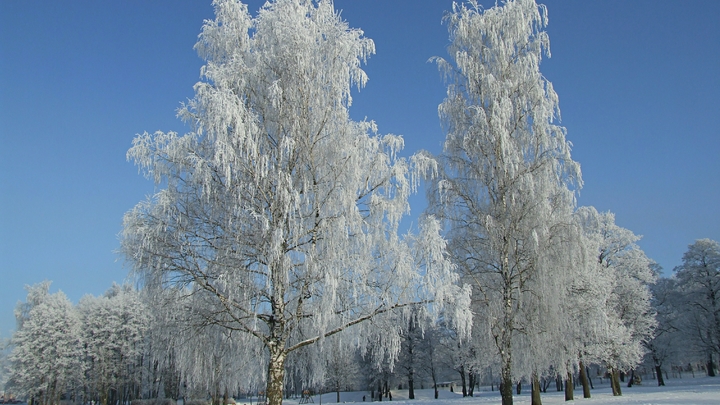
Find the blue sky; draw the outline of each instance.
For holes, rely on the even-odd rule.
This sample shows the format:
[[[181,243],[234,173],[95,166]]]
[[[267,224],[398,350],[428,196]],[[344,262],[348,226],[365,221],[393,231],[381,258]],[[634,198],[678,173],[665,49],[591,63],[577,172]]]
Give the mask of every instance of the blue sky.
[[[0,2],[0,287],[0,336],[7,337],[14,328],[13,307],[26,296],[22,286],[52,279],[51,291],[63,290],[75,303],[86,293],[98,295],[128,274],[116,252],[123,214],[155,189],[124,156],[135,134],[145,131],[186,131],[174,114],[180,102],[192,97],[202,63],[192,49],[204,19],[214,18],[210,1],[88,1],[59,2],[7,0]],[[573,158],[581,163],[585,184],[578,203],[616,212],[616,223],[644,236],[639,245],[670,274],[689,244],[700,238],[720,239],[720,3],[714,0],[678,2],[636,1],[547,1],[552,58],[542,62],[541,69],[559,95],[563,123],[574,146]],[[435,65],[426,61],[433,56],[446,56],[447,30],[440,20],[453,3],[449,0],[417,1],[364,1],[336,0],[335,5],[352,27],[361,28],[376,44],[377,52],[365,67],[370,79],[366,88],[354,95],[351,116],[375,120],[381,132],[405,135],[407,153],[423,149],[438,153],[444,138],[436,115],[446,90]],[[412,199],[414,216],[422,209],[423,195]],[[252,1],[249,9],[256,11],[262,2]]]

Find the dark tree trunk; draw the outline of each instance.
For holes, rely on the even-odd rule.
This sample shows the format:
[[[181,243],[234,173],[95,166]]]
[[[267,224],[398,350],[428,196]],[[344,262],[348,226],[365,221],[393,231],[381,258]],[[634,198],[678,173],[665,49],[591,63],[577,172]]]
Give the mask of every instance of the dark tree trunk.
[[[618,369],[613,368],[611,374],[611,385],[614,397],[615,396],[621,396],[622,394],[619,376],[620,378],[620,373]]]
[[[561,378],[560,375],[557,375],[555,380],[556,382],[556,389],[558,392],[563,391],[563,383]]]
[[[464,367],[462,365],[458,371],[459,372],[461,376],[462,390],[462,396],[465,397],[467,396],[467,390],[466,377]]]
[[[433,365],[431,370],[431,374],[434,392],[434,398],[437,399],[439,395],[437,385],[437,377],[436,370]]]
[[[591,398],[590,386],[586,368],[585,367],[582,361],[580,361],[579,364],[579,374],[581,382],[583,389],[583,397],[586,398]]]
[[[633,386],[635,377],[634,370],[635,369],[632,369],[630,374],[629,379],[627,386],[629,388]]]
[[[571,372],[567,372],[567,378],[565,384],[565,401],[569,401],[574,400],[574,390],[573,377]]]
[[[531,391],[531,405],[542,405],[541,397],[540,392],[541,391],[540,387],[540,383],[538,379],[537,374],[533,374],[532,380]]]
[[[502,381],[500,385],[501,396],[502,400],[502,405],[513,405],[513,395],[512,390],[513,386],[511,377],[509,373],[503,373],[502,377]]]
[[[541,389],[542,393],[547,393],[547,388],[549,387],[550,383],[550,379],[546,378],[543,378],[541,381]]]
[[[665,386],[664,379],[662,375],[662,370],[660,365],[656,365],[655,368],[657,377],[658,385],[659,386]]]
[[[469,379],[468,390],[468,396],[470,396],[470,397],[474,396],[474,387],[476,383],[476,377],[475,373],[471,370],[468,374]]]
[[[520,395],[522,390],[522,386],[520,381],[519,380],[516,387],[516,391],[517,395]]]
[[[410,378],[408,380],[409,393],[408,398],[411,399],[415,399],[414,390],[414,376],[411,370]]]
[[[716,375],[714,368],[715,364],[714,366],[713,356],[711,352],[708,357],[707,368],[707,375],[711,377],[715,377]]]

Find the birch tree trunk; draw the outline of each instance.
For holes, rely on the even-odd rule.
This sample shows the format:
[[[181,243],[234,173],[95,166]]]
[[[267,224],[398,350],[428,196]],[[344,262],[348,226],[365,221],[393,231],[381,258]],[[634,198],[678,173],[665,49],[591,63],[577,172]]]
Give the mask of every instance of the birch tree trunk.
[[[281,405],[283,399],[285,368],[285,361],[287,357],[287,352],[282,348],[275,348],[280,345],[273,345],[269,347],[270,355],[270,360],[268,366],[268,377],[266,391],[267,405]]]

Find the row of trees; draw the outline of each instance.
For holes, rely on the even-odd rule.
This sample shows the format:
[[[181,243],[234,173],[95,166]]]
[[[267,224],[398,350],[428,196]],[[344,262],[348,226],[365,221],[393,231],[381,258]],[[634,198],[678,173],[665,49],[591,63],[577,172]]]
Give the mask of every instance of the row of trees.
[[[45,405],[58,404],[61,399],[78,403],[125,404],[138,399],[166,398],[211,399],[212,404],[222,404],[230,396],[263,396],[268,361],[261,344],[241,345],[233,332],[222,326],[204,323],[204,318],[197,318],[200,301],[187,305],[192,298],[179,296],[180,290],[168,290],[159,295],[149,289],[138,291],[129,286],[113,285],[102,297],[85,296],[74,306],[62,292],[49,293],[50,281],[29,286],[26,301],[18,304],[16,311],[18,328],[9,345],[10,354],[0,362],[7,370],[7,380],[2,383],[8,395],[25,399],[30,403]],[[414,393],[413,380],[417,381],[418,387],[450,380],[458,368],[455,363],[460,342],[455,327],[449,329],[445,323],[430,323],[415,310],[406,325],[397,325],[400,337],[397,356],[386,356],[388,349],[383,342],[373,342],[363,349],[348,349],[348,336],[338,334],[318,344],[294,351],[286,363],[285,396],[298,395],[307,388],[317,392],[337,391],[339,403],[341,390],[372,390],[371,398],[379,399],[398,384],[406,384]],[[403,317],[396,313],[390,321],[402,322]],[[389,323],[375,323],[380,327],[389,327]]]
[[[474,323],[468,367],[480,371],[493,366],[500,369],[502,404],[512,404],[513,383],[522,379],[532,382],[533,404],[540,404],[539,379],[560,375],[570,382],[564,385],[572,389],[572,375],[578,370],[586,388],[585,363],[602,364],[612,372],[613,392],[620,396],[619,371],[631,368],[642,359],[642,343],[651,337],[655,322],[650,307],[649,284],[655,280],[651,262],[635,243],[639,238],[630,231],[616,225],[612,213],[599,213],[592,207],[575,208],[575,191],[582,186],[579,164],[572,160],[564,128],[556,124],[559,115],[558,98],[550,82],[541,75],[539,66],[543,56],[548,53],[547,10],[533,1],[517,0],[484,11],[475,3],[456,5],[447,18],[450,35],[450,60],[436,59],[448,82],[447,97],[439,108],[441,121],[447,135],[443,152],[439,157],[439,174],[432,180],[430,211],[445,223],[451,257],[463,272],[465,282],[473,286]],[[568,391],[565,398],[572,399],[573,393]]]
[[[663,343],[651,339],[657,324],[649,288],[656,280],[657,267],[636,244],[639,237],[616,224],[613,214],[576,206],[575,194],[582,184],[579,164],[572,159],[565,129],[558,125],[558,96],[538,68],[549,47],[546,9],[531,0],[513,0],[483,11],[477,3],[455,4],[446,19],[450,34],[449,59],[434,58],[447,82],[447,96],[438,109],[447,141],[439,157],[423,152],[402,158],[403,137],[379,134],[374,122],[350,120],[351,86],[363,87],[367,78],[360,65],[375,51],[373,42],[340,18],[331,1],[279,0],[267,3],[254,18],[237,0],[215,0],[216,20],[206,21],[195,49],[207,61],[193,98],[178,113],[193,130],[184,136],[161,132],[138,135],[127,155],[162,189],[125,215],[121,245],[146,298],[121,305],[120,300],[140,299],[135,291],[116,287],[105,297],[84,299],[75,312],[62,294],[48,294],[47,286],[33,288],[19,314],[20,323],[12,359],[16,369],[38,349],[20,349],[24,334],[43,330],[32,314],[58,310],[54,351],[68,361],[63,367],[12,379],[25,393],[50,405],[65,391],[107,403],[162,394],[173,398],[198,392],[215,398],[264,386],[269,405],[280,405],[286,391],[330,383],[337,391],[349,383],[339,371],[360,363],[376,377],[367,385],[387,394],[391,373],[402,370],[412,395],[417,376],[426,373],[436,385],[446,369],[455,369],[474,386],[484,373],[497,372],[503,404],[512,404],[514,383],[531,381],[534,405],[540,403],[540,380],[580,377],[589,397],[584,366],[597,363],[612,372],[613,392],[620,396],[619,373],[639,365],[647,345]],[[428,181],[429,209],[420,218],[418,231],[399,235],[400,220],[409,212],[408,199],[422,177]],[[145,304],[151,317],[123,318],[123,311],[139,310]],[[698,333],[717,346],[705,329]],[[565,397],[573,399],[571,382]],[[109,325],[111,315],[122,321]]]
[[[150,320],[146,306],[135,290],[115,286],[102,297],[85,296],[75,307],[62,292],[49,294],[50,281],[28,287],[27,300],[16,307],[17,330],[11,341],[12,351],[9,356],[10,370],[6,388],[11,393],[42,405],[57,404],[61,397],[72,396],[106,404],[138,395],[142,381],[152,381],[153,377],[142,364],[152,359],[142,357],[145,353],[143,347]]]
[[[49,294],[49,281],[28,288],[27,300],[16,308],[18,331],[13,337],[7,366],[9,379],[5,387],[9,392],[40,404],[56,404],[60,398],[107,404],[123,403],[140,398],[212,398],[217,405],[230,395],[255,395],[263,391],[264,355],[262,346],[241,347],[226,328],[205,324],[196,318],[199,302],[191,307],[169,290],[160,296],[115,285],[100,297],[86,296],[74,307],[62,292]],[[708,375],[715,375],[715,360],[720,353],[719,303],[716,298],[720,292],[720,243],[705,239],[690,245],[673,277],[660,279],[650,287],[653,291],[651,312],[657,314],[658,325],[653,337],[633,342],[626,329],[605,340],[600,332],[608,326],[596,320],[596,325],[581,324],[582,333],[564,333],[563,339],[548,343],[545,349],[560,358],[573,338],[583,342],[582,356],[570,361],[565,370],[554,360],[540,373],[531,372],[523,377],[515,370],[512,383],[530,382],[533,391],[545,390],[551,381],[563,380],[566,393],[572,394],[573,376],[579,376],[588,397],[588,376],[583,375],[588,365],[597,370],[628,371],[640,363],[638,356],[645,352],[644,365],[655,369],[659,385],[664,385],[663,374],[677,370],[695,371],[693,365],[704,362]],[[366,352],[348,349],[341,334],[328,339],[319,347],[308,346],[288,358],[285,396],[296,395],[309,388],[314,392],[336,391],[340,403],[340,391],[367,390],[375,400],[389,397],[389,390],[400,385],[412,400],[416,388],[434,387],[437,399],[439,383],[458,381],[464,395],[473,395],[474,388],[481,383],[495,384],[502,368],[502,357],[493,354],[492,346],[479,339],[460,339],[454,328],[442,322],[424,322],[422,317],[412,316],[406,325],[400,325],[400,344],[396,358],[386,358],[379,364],[373,360],[373,353],[386,350],[381,342],[371,343]],[[581,208],[584,220],[602,220],[602,235],[625,233],[612,223],[612,216]],[[604,263],[598,276],[620,257],[608,248],[602,250]],[[574,302],[578,311],[585,313],[599,302],[593,301],[584,305]],[[519,355],[532,360],[527,351],[532,349],[519,345],[514,348]],[[631,311],[632,305],[626,305],[621,311]],[[625,313],[624,320],[638,316]],[[616,380],[612,389],[621,390]],[[585,279],[581,284],[594,285]],[[620,246],[614,238],[615,250]],[[626,295],[619,299],[635,299]]]
[[[709,239],[701,239],[690,245],[682,260],[683,264],[675,268],[673,277],[660,279],[652,287],[653,296],[652,301],[658,324],[654,338],[646,343],[646,363],[655,368],[659,385],[664,385],[663,373],[673,370],[685,370],[687,366],[696,363],[704,363],[708,375],[715,376],[717,367],[716,359],[720,359],[720,243]]]

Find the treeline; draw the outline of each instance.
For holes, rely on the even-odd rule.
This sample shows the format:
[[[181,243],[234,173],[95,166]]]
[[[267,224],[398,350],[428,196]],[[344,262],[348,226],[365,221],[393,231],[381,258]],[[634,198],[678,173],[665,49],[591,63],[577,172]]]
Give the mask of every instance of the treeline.
[[[102,297],[84,296],[75,307],[63,292],[49,293],[50,281],[28,287],[27,300],[16,307],[17,330],[11,340],[12,350],[9,356],[10,373],[5,388],[7,392],[41,405],[56,404],[62,399],[73,399],[86,403],[92,401],[104,404],[126,403],[135,398],[157,398],[160,387],[171,390],[173,369],[165,364],[168,360],[152,349],[150,328],[153,316],[139,292],[131,288],[115,285]]]
[[[113,285],[102,297],[85,296],[74,306],[62,292],[49,293],[50,281],[28,287],[27,300],[16,307],[17,329],[11,341],[6,392],[40,405],[58,404],[63,399],[81,403],[126,404],[138,399],[170,398],[199,399],[216,404],[225,403],[228,397],[263,396],[267,362],[261,347],[243,348],[234,343],[231,332],[216,325],[202,325],[177,296],[191,291],[167,291],[164,296],[150,295],[127,286]],[[618,334],[608,328],[606,336],[583,326],[582,355],[563,373],[553,366],[540,374],[514,380],[514,390],[524,383],[543,391],[550,385],[565,389],[571,397],[576,377],[589,394],[589,368],[602,375],[627,373],[630,386],[639,367],[653,371],[659,385],[664,385],[664,376],[701,369],[710,377],[716,374],[720,344],[720,243],[705,238],[691,245],[671,277],[648,284],[653,294],[640,322],[651,323],[654,315],[658,322],[646,335],[634,337],[631,322]],[[492,355],[493,349],[482,345],[480,339],[463,340],[444,322],[423,323],[420,317],[411,317],[409,323],[396,325],[401,331],[396,355],[377,362],[372,359],[387,349],[382,341],[358,351],[348,347],[341,341],[353,338],[349,334],[329,339],[320,346],[296,352],[287,362],[285,397],[296,397],[306,390],[314,394],[335,391],[340,403],[340,392],[357,390],[370,391],[369,400],[389,399],[391,388],[407,389],[411,400],[416,389],[434,387],[436,398],[441,385],[452,382],[462,394],[472,396],[477,386],[490,385],[496,390],[501,382],[501,364]],[[647,296],[625,296],[615,298],[625,302],[624,313],[633,313],[631,307]],[[561,359],[562,347],[556,344],[545,348]],[[517,356],[527,356],[531,347],[517,347]],[[567,342],[580,335],[566,335]],[[628,289],[627,279],[619,285]],[[617,380],[612,389],[621,390]]]
[[[687,251],[683,256],[683,264],[675,268],[672,277],[659,279],[651,288],[653,293],[652,304],[657,322],[653,338],[646,343],[645,364],[656,369],[658,385],[664,385],[664,375],[692,371],[695,363],[703,364],[708,376],[716,376],[720,354],[720,244],[716,241],[708,239],[701,239],[689,246]]]

